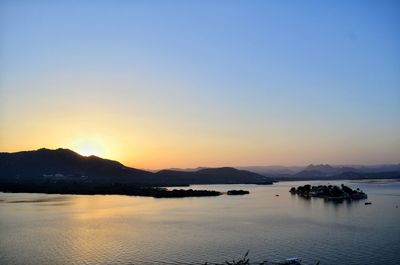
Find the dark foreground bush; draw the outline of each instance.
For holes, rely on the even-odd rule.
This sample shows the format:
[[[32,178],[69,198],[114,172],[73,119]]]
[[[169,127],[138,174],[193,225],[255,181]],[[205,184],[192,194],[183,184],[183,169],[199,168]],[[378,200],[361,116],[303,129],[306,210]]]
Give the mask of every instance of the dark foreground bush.
[[[207,262],[203,265],[301,265],[300,260],[296,259],[290,259],[280,262],[272,262],[268,261],[256,262],[250,262],[250,259],[248,258],[249,252],[248,250],[243,257],[238,260],[233,259],[232,261],[226,261],[223,263],[207,263]],[[320,264],[319,260],[315,265],[319,265]]]

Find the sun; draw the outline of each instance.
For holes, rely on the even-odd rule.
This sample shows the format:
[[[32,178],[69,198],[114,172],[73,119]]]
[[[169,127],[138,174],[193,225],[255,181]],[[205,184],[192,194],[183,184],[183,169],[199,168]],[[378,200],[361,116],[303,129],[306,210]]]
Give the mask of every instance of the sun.
[[[78,147],[76,151],[80,154],[84,156],[101,156],[101,153],[96,147],[92,146],[80,146],[82,147]]]
[[[85,141],[81,141],[75,144],[73,148],[75,151],[84,156],[94,156],[103,157],[104,155],[104,149],[101,144],[95,141],[87,140]]]

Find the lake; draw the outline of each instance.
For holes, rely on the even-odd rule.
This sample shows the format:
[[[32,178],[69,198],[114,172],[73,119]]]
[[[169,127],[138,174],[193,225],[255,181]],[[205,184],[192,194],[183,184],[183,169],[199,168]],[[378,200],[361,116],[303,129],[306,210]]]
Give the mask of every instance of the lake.
[[[220,262],[241,256],[249,249],[251,261],[280,260],[289,257],[300,257],[304,264],[314,264],[319,260],[321,265],[346,264],[397,264],[400,256],[400,189],[400,182],[392,181],[366,182],[330,181],[331,185],[343,183],[353,188],[359,187],[367,193],[373,205],[364,205],[364,201],[333,203],[318,198],[304,199],[289,193],[290,187],[309,183],[313,185],[328,184],[328,181],[282,182],[268,186],[246,185],[204,185],[192,186],[193,189],[213,189],[221,191],[232,189],[248,189],[251,195],[210,197],[162,199],[113,195],[57,195],[0,193],[0,264],[187,264],[201,264],[205,262]]]

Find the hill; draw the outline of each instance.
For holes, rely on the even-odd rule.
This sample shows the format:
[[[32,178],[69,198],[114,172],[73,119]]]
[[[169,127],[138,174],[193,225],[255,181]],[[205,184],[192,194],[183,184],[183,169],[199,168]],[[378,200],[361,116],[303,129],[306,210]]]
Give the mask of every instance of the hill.
[[[13,153],[0,153],[0,183],[10,183],[33,184],[64,182],[102,184],[122,183],[142,185],[153,184],[157,182],[152,173],[142,170],[127,167],[116,161],[104,159],[94,156],[82,156],[68,149],[60,149],[52,150],[43,148],[35,151],[28,151]]]
[[[183,184],[250,184],[272,184],[272,180],[269,178],[259,174],[252,172],[244,170],[240,170],[230,167],[223,167],[219,168],[207,168],[189,172],[188,171],[170,170],[162,170],[156,173],[162,179],[168,182],[177,182]]]
[[[88,187],[129,186],[143,187],[156,186],[181,186],[193,184],[238,184],[247,183],[268,184],[272,183],[271,179],[255,173],[243,170],[239,170],[232,168],[212,168],[202,169],[192,172],[165,170],[155,173],[125,166],[119,162],[94,156],[83,156],[71,150],[61,148],[53,150],[43,148],[35,151],[27,151],[12,153],[0,153],[0,185],[24,185],[27,187],[35,185],[47,185],[67,187],[73,189],[73,185],[83,187]]]
[[[280,180],[330,180],[353,179],[374,179],[372,178],[381,179],[386,179],[400,178],[400,167],[397,165],[369,166],[332,166],[327,164],[315,165],[311,164],[303,169],[303,170],[294,174],[280,175],[275,175],[273,179]]]

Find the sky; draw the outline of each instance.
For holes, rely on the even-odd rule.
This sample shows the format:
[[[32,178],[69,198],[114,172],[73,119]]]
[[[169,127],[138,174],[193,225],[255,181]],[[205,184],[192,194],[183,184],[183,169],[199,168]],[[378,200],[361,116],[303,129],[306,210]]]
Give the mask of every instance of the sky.
[[[0,0],[0,151],[10,152],[43,148],[69,148],[85,155],[92,154],[119,161],[129,166],[148,169],[207,166],[301,165],[322,163],[339,164],[376,164],[400,162],[400,1],[394,1],[182,1],[166,0],[160,1],[89,1]]]

